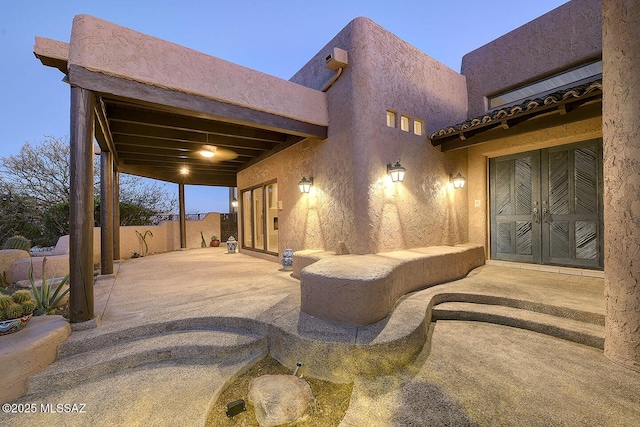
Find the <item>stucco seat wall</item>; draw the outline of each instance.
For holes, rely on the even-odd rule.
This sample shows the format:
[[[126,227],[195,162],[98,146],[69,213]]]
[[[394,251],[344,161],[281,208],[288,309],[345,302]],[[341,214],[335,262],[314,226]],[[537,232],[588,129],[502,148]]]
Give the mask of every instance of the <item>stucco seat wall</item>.
[[[468,244],[453,246],[440,246],[366,255],[322,256],[316,262],[307,266],[300,271],[301,295],[301,312],[326,320],[343,324],[358,325],[368,325],[384,319],[392,310],[399,298],[413,291],[437,284],[462,278],[471,270],[485,263],[484,248],[480,245]]]
[[[308,249],[306,250],[296,251],[293,256],[292,277],[300,280],[300,274],[303,269],[308,266],[318,261],[323,258],[336,255],[335,252],[325,251],[321,249]]]
[[[0,337],[0,364],[3,370],[3,387],[0,387],[0,403],[8,402],[26,394],[28,387],[28,378],[43,369],[56,360],[57,346],[69,337],[71,330],[69,323],[61,316],[57,315],[37,316],[31,319],[24,329],[18,332]]]

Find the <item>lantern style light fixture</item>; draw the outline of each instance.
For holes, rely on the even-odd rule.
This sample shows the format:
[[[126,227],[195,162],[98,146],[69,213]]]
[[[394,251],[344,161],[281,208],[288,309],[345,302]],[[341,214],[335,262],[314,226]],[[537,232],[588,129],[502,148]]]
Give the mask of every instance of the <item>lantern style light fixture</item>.
[[[309,193],[311,188],[313,185],[313,177],[306,178],[308,177],[302,175],[302,179],[298,182],[299,188],[301,193]]]
[[[454,189],[460,189],[464,188],[466,182],[466,178],[460,173],[462,172],[458,172],[455,176],[451,175],[450,176],[450,180],[453,184]]]
[[[395,164],[387,164],[387,172],[391,177],[392,182],[403,182],[406,170],[406,168],[402,167],[400,163],[400,158]]]
[[[181,167],[180,172],[182,175],[186,175],[189,174],[189,169],[186,167]]]
[[[231,203],[231,204],[234,209],[238,207],[238,202],[237,198],[234,197]]]

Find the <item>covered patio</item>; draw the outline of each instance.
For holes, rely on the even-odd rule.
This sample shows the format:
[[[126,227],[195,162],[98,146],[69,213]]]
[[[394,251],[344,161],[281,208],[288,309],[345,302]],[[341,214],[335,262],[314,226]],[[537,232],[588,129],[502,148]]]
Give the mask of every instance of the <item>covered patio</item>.
[[[328,120],[325,93],[271,76],[86,15],[77,15],[74,20],[70,43],[37,37],[34,52],[44,65],[57,68],[65,74],[64,80],[71,86],[71,163],[70,244],[71,322],[84,322],[94,318],[92,218],[94,137],[100,146],[101,166],[101,274],[114,273],[113,261],[120,258],[119,247],[118,174],[122,172],[179,184],[179,195],[181,247],[186,248],[184,185],[197,185],[236,187],[238,172],[294,144],[310,138],[324,139],[327,135]]]
[[[601,351],[604,339],[604,282],[593,271],[572,269],[543,271],[493,265],[477,268],[467,278],[417,291],[403,298],[390,316],[373,325],[361,327],[340,325],[317,319],[300,312],[300,284],[275,263],[240,254],[228,254],[219,247],[162,254],[116,263],[117,275],[99,276],[96,286],[96,312],[102,324],[97,328],[74,332],[59,348],[57,361],[29,380],[30,393],[16,402],[85,402],[86,414],[8,414],[0,424],[6,426],[51,422],[61,425],[124,423],[202,425],[213,402],[228,383],[267,353],[291,369],[298,360],[304,362],[300,374],[356,384],[343,425],[390,425],[394,423],[454,420],[462,425],[494,425],[498,418],[506,425],[524,422],[528,425],[633,425],[640,415],[640,375],[608,362]]]

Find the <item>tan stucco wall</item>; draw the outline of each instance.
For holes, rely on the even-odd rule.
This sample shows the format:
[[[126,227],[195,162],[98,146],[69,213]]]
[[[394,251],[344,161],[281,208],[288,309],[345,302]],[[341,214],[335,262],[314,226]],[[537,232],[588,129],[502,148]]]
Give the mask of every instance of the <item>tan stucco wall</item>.
[[[466,76],[469,93],[469,117],[475,117],[485,113],[485,97],[542,78],[591,59],[599,58],[601,54],[601,0],[573,0],[473,51],[463,56],[461,72]]]
[[[89,70],[202,96],[204,97],[321,125],[327,125],[327,111],[324,93],[269,75],[166,41],[87,15],[79,15],[74,18],[69,49],[69,66],[79,66]]]
[[[366,18],[357,18],[349,24],[291,79],[296,82],[321,89],[334,72],[324,69],[324,57],[334,46],[348,51],[349,62],[342,75],[327,92],[329,111],[329,131],[327,140],[305,142],[289,148],[239,173],[238,184],[239,190],[277,178],[283,209],[280,213],[280,254],[285,247],[298,250],[314,248],[333,250],[340,241],[344,241],[350,253],[362,254],[424,246],[461,243],[467,240],[467,198],[465,190],[455,192],[449,186],[449,174],[461,171],[466,174],[466,156],[462,154],[445,155],[428,143],[425,135],[419,136],[386,126],[386,109],[406,115],[425,122],[426,132],[466,118],[466,90],[464,77],[434,60]],[[394,162],[399,158],[407,171],[404,183],[392,185],[386,173],[386,164]],[[302,175],[313,175],[314,189],[310,195],[300,195],[296,185]]]
[[[467,179],[469,214],[469,242],[485,245],[485,252],[490,258],[488,231],[489,233],[489,219],[488,159],[501,156],[551,147],[564,144],[568,144],[602,137],[602,120],[600,116],[590,119],[559,126],[551,127],[538,131],[505,138],[501,138],[471,147],[465,150],[468,156],[468,174]],[[479,202],[477,207],[475,201]]]
[[[156,226],[120,226],[120,254],[123,259],[131,258],[134,251],[144,256],[144,246],[136,231],[143,235],[148,230],[154,235],[145,237],[148,247],[148,254],[168,252],[180,249],[180,240],[179,221],[165,221]],[[202,232],[208,246],[211,238],[215,234],[220,239],[220,213],[209,213],[201,220],[186,221],[186,227],[187,237],[186,241],[188,249],[201,247],[201,239],[200,232]],[[99,227],[94,227],[94,263],[99,263],[101,254],[101,236]]]

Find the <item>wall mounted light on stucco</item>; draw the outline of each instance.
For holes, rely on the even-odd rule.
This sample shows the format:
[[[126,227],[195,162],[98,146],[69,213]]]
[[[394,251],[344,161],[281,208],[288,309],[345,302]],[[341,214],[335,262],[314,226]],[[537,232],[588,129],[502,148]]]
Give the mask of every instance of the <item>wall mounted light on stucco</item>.
[[[452,182],[454,189],[460,189],[464,188],[466,182],[466,178],[460,173],[462,172],[458,172],[454,177],[451,173],[450,178],[450,182]]]
[[[402,167],[400,163],[400,158],[395,164],[387,164],[387,171],[388,175],[390,175],[392,182],[403,182],[406,170],[406,168]]]
[[[301,182],[300,180],[298,184],[301,193],[309,193],[313,184],[313,177],[311,177],[307,178],[306,176],[302,176]]]

